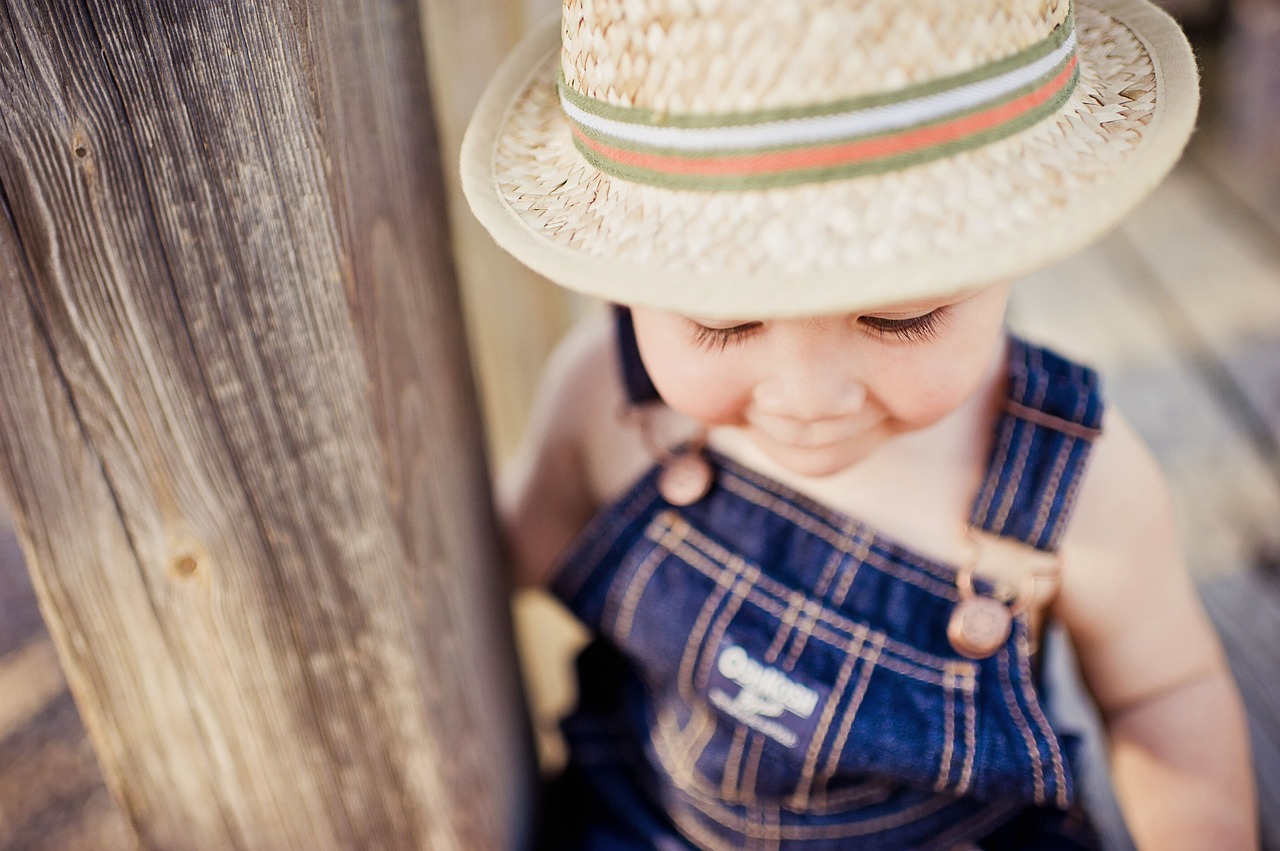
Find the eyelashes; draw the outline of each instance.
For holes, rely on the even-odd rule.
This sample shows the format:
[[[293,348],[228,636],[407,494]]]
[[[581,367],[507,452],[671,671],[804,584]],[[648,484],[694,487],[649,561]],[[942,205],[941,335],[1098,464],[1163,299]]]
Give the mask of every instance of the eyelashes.
[[[751,322],[726,328],[711,328],[695,322],[691,322],[693,328],[694,342],[701,347],[711,351],[722,351],[732,345],[740,344],[757,329],[761,326],[761,322]]]
[[[861,316],[858,322],[879,336],[892,335],[908,342],[922,342],[936,339],[950,308],[943,306],[920,316],[903,319],[895,319],[873,316]]]
[[[936,338],[944,324],[950,309],[950,305],[940,307],[923,315],[900,319],[868,315],[858,317],[858,323],[871,334],[881,338],[892,337],[905,342],[925,342]],[[725,328],[708,327],[690,319],[695,344],[709,351],[718,352],[742,343],[763,326],[762,322],[750,322]]]

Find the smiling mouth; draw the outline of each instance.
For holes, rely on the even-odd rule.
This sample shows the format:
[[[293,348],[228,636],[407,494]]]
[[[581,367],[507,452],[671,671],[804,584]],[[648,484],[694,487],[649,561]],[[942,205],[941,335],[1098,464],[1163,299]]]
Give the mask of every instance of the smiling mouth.
[[[812,420],[804,420],[777,415],[756,414],[747,418],[753,429],[774,442],[798,449],[827,449],[853,438],[862,430],[857,416],[845,416]]]

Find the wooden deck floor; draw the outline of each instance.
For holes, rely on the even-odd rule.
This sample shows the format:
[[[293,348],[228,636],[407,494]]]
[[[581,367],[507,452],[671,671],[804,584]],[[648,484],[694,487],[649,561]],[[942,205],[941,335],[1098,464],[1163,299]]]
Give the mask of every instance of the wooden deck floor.
[[[1280,610],[1280,241],[1280,102],[1280,34],[1255,26],[1250,36],[1236,32],[1229,63],[1204,50],[1214,75],[1207,77],[1204,128],[1175,174],[1122,227],[1090,250],[1019,285],[1010,316],[1014,328],[1101,367],[1112,399],[1150,444],[1170,478],[1191,565],[1201,581],[1205,602],[1219,627],[1247,701],[1263,802],[1267,847],[1280,851]],[[12,535],[0,520],[0,851],[113,851],[134,847],[130,831],[106,792],[38,614]],[[1239,100],[1214,99],[1226,78]]]

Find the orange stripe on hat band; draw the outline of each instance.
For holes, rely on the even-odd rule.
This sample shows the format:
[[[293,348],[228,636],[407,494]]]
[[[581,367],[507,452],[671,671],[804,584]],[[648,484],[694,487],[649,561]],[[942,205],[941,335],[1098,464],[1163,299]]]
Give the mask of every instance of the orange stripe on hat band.
[[[574,144],[586,160],[604,173],[626,180],[674,189],[749,189],[817,182],[900,169],[976,148],[1026,129],[1049,117],[1069,99],[1079,78],[1077,36],[1071,12],[1041,40],[1013,54],[954,75],[928,80],[897,90],[820,103],[787,105],[752,112],[695,114],[669,113],[638,106],[622,106],[577,92],[561,74],[558,84],[561,105],[573,129]]]
[[[612,146],[591,137],[575,126],[574,131],[577,142],[605,161],[624,167],[659,174],[716,177],[749,176],[771,173],[810,171],[904,156],[940,146],[950,146],[1014,121],[1046,104],[1073,82],[1078,60],[1073,56],[1056,76],[1040,87],[1013,100],[951,120],[890,134],[838,143],[743,154],[732,153],[707,156],[651,153]]]

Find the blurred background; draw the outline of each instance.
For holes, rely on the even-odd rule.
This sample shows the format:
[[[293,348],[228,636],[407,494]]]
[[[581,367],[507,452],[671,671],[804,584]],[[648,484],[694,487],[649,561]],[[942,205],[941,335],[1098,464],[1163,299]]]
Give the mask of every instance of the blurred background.
[[[1162,4],[1180,19],[1193,41],[1201,64],[1203,98],[1199,128],[1185,157],[1168,180],[1116,230],[1089,250],[1022,283],[1016,290],[1009,323],[1018,331],[1101,369],[1111,399],[1149,443],[1170,479],[1189,561],[1226,644],[1249,709],[1267,847],[1280,850],[1280,441],[1280,0],[1169,0]],[[0,505],[0,850],[112,851],[132,847],[129,831],[106,793],[40,618],[16,541]],[[523,269],[495,247],[467,212],[455,185],[451,198],[454,237],[475,368],[494,469],[512,454],[534,395],[542,362],[566,327],[598,306],[566,294]],[[448,4],[421,0],[446,171],[456,175],[456,153],[467,116],[490,72],[528,25],[557,10],[554,0],[485,0]],[[550,770],[562,759],[554,725],[574,699],[567,666],[584,637],[553,601],[539,593],[523,592],[514,603],[542,762]]]

